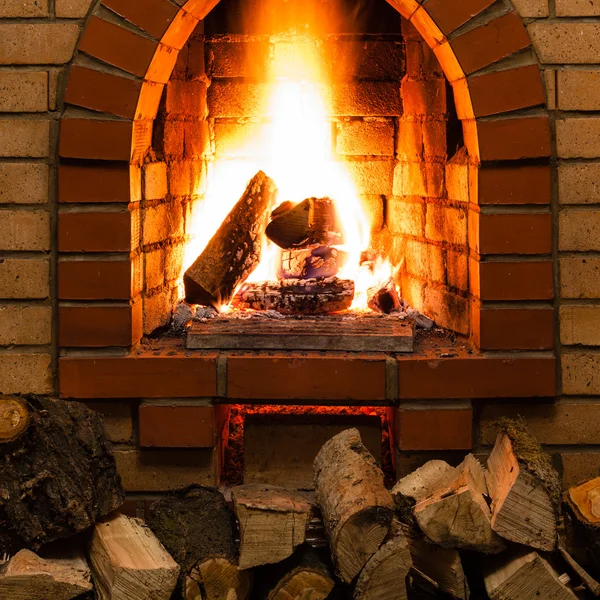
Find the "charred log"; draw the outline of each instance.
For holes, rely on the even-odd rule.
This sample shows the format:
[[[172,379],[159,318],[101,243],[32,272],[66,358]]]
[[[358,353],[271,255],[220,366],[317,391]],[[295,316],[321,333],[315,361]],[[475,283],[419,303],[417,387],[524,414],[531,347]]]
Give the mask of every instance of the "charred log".
[[[387,314],[399,310],[401,305],[400,299],[395,282],[391,277],[382,285],[380,285],[369,288],[367,292],[368,306],[374,311]]]
[[[335,248],[327,246],[314,246],[309,248],[285,250],[281,252],[281,266],[278,273],[279,279],[300,279],[327,278],[336,276],[343,265],[345,261],[346,257],[345,253]]]

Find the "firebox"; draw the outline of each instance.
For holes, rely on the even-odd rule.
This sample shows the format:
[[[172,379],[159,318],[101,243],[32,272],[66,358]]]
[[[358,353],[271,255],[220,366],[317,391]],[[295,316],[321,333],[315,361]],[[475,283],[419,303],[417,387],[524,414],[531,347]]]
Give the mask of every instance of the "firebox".
[[[556,393],[553,328],[550,193],[550,135],[540,74],[524,27],[509,7],[481,2],[448,15],[432,0],[422,5],[412,0],[276,2],[264,0],[189,0],[175,15],[151,15],[120,1],[99,8],[84,31],[66,89],[60,137],[59,200],[60,395],[68,399],[127,402],[138,416],[135,436],[116,450],[126,485],[131,492],[152,492],[188,482],[213,483],[220,477],[227,439],[240,437],[235,423],[248,420],[254,439],[253,461],[270,454],[256,440],[285,438],[285,434],[360,420],[368,436],[386,440],[389,466],[398,452],[463,451],[472,447],[473,399],[553,397]],[[513,81],[527,82],[527,95],[512,95]],[[509,205],[520,205],[520,212],[507,213]]]

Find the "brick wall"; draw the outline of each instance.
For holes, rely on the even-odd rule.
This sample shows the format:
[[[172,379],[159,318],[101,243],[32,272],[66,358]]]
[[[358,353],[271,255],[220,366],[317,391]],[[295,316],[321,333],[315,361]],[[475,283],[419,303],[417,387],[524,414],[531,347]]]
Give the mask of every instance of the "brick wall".
[[[0,393],[56,394],[56,363],[59,335],[70,335],[62,326],[76,318],[81,305],[72,306],[67,291],[60,307],[70,317],[61,319],[59,332],[56,270],[65,268],[76,283],[81,262],[102,266],[102,277],[114,283],[116,301],[108,316],[102,304],[93,305],[101,325],[129,323],[134,316],[127,302],[119,303],[121,288],[131,286],[130,262],[121,259],[132,249],[114,248],[98,263],[103,248],[97,239],[85,256],[81,257],[81,240],[61,240],[59,220],[77,217],[82,237],[90,241],[95,228],[85,229],[86,218],[106,202],[112,228],[137,226],[126,203],[140,198],[125,192],[119,166],[108,163],[101,179],[93,179],[76,161],[70,165],[89,184],[84,198],[79,189],[63,185],[60,209],[57,198],[57,150],[58,120],[62,112],[64,84],[90,0],[3,0],[0,9],[0,212]],[[484,396],[486,377],[482,376],[482,386],[467,390],[475,398],[468,406],[448,404],[428,416],[425,404],[406,423],[446,422],[441,409],[454,411],[459,441],[446,440],[446,448],[473,445],[478,452],[485,453],[491,442],[489,422],[498,414],[520,412],[543,442],[555,454],[566,484],[600,473],[600,440],[592,425],[597,423],[600,398],[600,327],[597,322],[600,303],[600,256],[597,241],[600,188],[600,9],[597,3],[568,0],[515,0],[514,4],[533,41],[537,59],[544,75],[553,139],[552,219],[557,223],[551,252],[558,295],[556,323],[560,402],[476,400]],[[136,449],[118,447],[133,490],[146,485],[157,472],[170,472],[179,483],[192,463],[210,475],[215,470],[213,453],[194,450],[166,460],[160,449],[142,462]],[[137,436],[137,404],[114,400],[100,403],[120,444]],[[403,464],[410,466],[439,452],[424,441],[401,442]],[[536,185],[512,208],[486,208],[482,212],[546,213],[536,200],[540,187]],[[146,169],[144,182],[163,186],[159,156]],[[445,21],[441,2],[426,0],[424,7]],[[477,21],[451,34],[479,43],[471,33]],[[480,177],[481,194],[504,189],[501,179],[485,190]],[[535,326],[529,318],[512,324],[525,332]],[[132,110],[122,89],[117,110]],[[65,244],[61,261],[57,263],[56,239]],[[490,304],[488,315],[503,308],[503,300]],[[110,22],[119,18],[106,7],[103,13]],[[173,15],[179,2],[163,1]],[[506,9],[493,6],[484,15],[491,16]],[[80,325],[95,326],[88,312]],[[74,210],[71,204],[87,203],[87,208]],[[386,119],[374,122],[373,127],[386,127]],[[121,131],[119,117],[116,111],[115,131]],[[341,143],[354,140],[342,132]],[[485,181],[488,186],[494,175],[488,171]],[[156,206],[160,205],[163,194],[157,192]],[[536,165],[532,164],[528,177],[533,178]],[[490,262],[496,270],[507,264]],[[139,35],[146,40],[157,33]],[[417,410],[412,404],[401,410]],[[85,54],[78,61],[85,67]],[[132,414],[136,424],[131,430]]]

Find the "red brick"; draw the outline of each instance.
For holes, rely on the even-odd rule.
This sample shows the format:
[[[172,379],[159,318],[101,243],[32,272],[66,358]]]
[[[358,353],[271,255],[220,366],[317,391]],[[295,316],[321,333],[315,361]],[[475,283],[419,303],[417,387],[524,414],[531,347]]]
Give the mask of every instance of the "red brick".
[[[178,356],[81,357],[64,357],[59,359],[59,394],[64,398],[170,398],[216,396],[217,375],[217,353],[206,353],[201,356],[186,357]]]
[[[148,39],[118,25],[111,23],[93,15],[85,28],[79,43],[79,50],[117,67],[141,77],[145,77],[157,47],[157,42]]]
[[[204,448],[214,447],[217,441],[218,432],[215,422],[215,412],[212,406],[152,405],[143,403],[139,410],[139,438],[141,447]]]
[[[475,116],[480,117],[545,104],[546,97],[539,68],[536,64],[467,78]]]
[[[125,161],[130,161],[132,150],[133,123],[129,121],[63,118],[61,122],[59,153],[61,157],[74,158]]]
[[[142,302],[139,301],[129,306],[59,306],[59,345],[63,347],[128,347],[138,342],[142,336]]]
[[[545,117],[534,117],[503,119],[488,121],[477,121],[477,131],[479,139],[480,156],[482,161],[505,160],[512,160],[526,158],[550,157],[552,152],[549,118]]]
[[[127,300],[131,298],[133,290],[133,263],[129,260],[109,261],[70,260],[58,262],[58,298],[65,300],[100,300],[104,299]]]
[[[470,74],[531,45],[529,36],[518,14],[512,11],[462,35],[449,42],[458,60],[466,74]]]
[[[541,350],[552,349],[554,345],[554,310],[550,308],[492,308],[480,307],[477,314],[471,318],[471,326],[475,336],[475,342],[481,350]]]
[[[119,166],[109,165],[82,166],[78,165],[60,165],[58,172],[58,194],[59,202],[91,203],[114,202],[130,202],[130,169],[128,164],[118,165]]]
[[[228,357],[227,371],[228,381],[227,394],[229,398],[242,399],[355,400],[384,400],[386,396],[385,359],[371,355],[352,354],[335,356],[312,353],[292,353],[271,355],[264,354],[246,355],[232,355]]]
[[[399,450],[470,450],[472,446],[473,412],[471,407],[461,403],[456,406],[449,406],[419,403],[419,405],[401,405],[396,420],[396,433]]]
[[[142,81],[75,65],[71,69],[64,99],[66,103],[83,107],[98,111],[128,118],[135,118],[136,109],[142,86]]]
[[[60,252],[129,252],[132,248],[132,214],[127,210],[126,212],[108,212],[104,213],[96,212],[92,213],[88,212],[77,213],[71,212],[59,214],[58,223],[58,248]]]
[[[556,393],[556,362],[554,356],[540,357],[524,357],[504,358],[488,356],[442,358],[432,355],[423,357],[398,358],[400,399],[417,399],[421,398],[438,399],[523,397],[553,397]]]
[[[485,167],[479,168],[479,204],[550,204],[552,184],[552,174],[550,166],[537,166]]]
[[[458,3],[451,3],[446,0],[428,0],[423,6],[443,33],[447,35],[493,4],[494,0],[465,0]]]
[[[473,294],[484,300],[549,300],[554,297],[553,264],[551,260],[516,262],[479,262],[479,290],[473,290]]]
[[[552,217],[550,213],[532,214],[479,214],[479,237],[476,249],[480,254],[550,254],[552,250]]]
[[[159,39],[163,36],[174,19],[178,12],[178,8],[173,4],[167,0],[103,0],[102,4],[114,12],[120,15],[130,22]]]

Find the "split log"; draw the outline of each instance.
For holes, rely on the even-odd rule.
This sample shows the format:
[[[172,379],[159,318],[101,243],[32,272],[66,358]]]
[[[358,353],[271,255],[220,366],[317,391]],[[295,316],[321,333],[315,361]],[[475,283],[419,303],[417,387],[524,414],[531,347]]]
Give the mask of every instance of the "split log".
[[[576,596],[568,587],[561,582],[559,575],[549,562],[536,552],[525,549],[505,553],[493,558],[487,558],[482,563],[482,569],[486,590],[491,600],[575,600]]]
[[[260,262],[264,231],[268,217],[268,210],[273,203],[277,192],[274,182],[261,171],[250,182],[241,198],[230,212],[198,258],[187,270],[184,275],[186,302],[213,306],[218,309],[230,302],[234,292],[240,284],[244,282]]]
[[[556,547],[557,533],[557,520],[560,496],[560,484],[558,475],[552,466],[550,457],[544,453],[539,444],[524,428],[520,422],[506,419],[500,423],[500,430],[493,450],[488,460],[488,485],[492,499],[492,528],[505,539],[541,550],[551,551]]]
[[[257,587],[252,596],[257,600],[323,600],[328,598],[335,584],[331,571],[316,549],[303,545],[293,555],[280,563],[258,569],[256,575]]]
[[[27,401],[8,397],[0,397],[0,411],[3,443],[0,443],[0,544],[0,551],[12,554],[23,548],[36,550],[43,545],[60,538],[69,537],[87,529],[100,517],[109,513],[122,504],[124,493],[116,467],[111,444],[100,415],[80,403],[40,398],[33,398]]]
[[[374,311],[389,314],[400,309],[401,303],[397,288],[393,278],[389,278],[383,285],[374,286],[368,289],[367,294],[367,299],[368,307]]]
[[[251,586],[251,572],[238,569],[234,535],[235,525],[233,516],[223,495],[216,489],[194,485],[170,493],[151,506],[147,523],[164,546],[181,568],[179,588],[184,591],[184,600],[220,600],[227,597],[230,592],[234,593],[236,600],[244,600],[248,597]]]
[[[95,524],[89,547],[89,557],[99,600],[146,600],[150,597],[154,600],[169,600],[176,586],[180,569],[150,529],[139,520],[117,513],[107,520]]]
[[[415,519],[420,528],[429,539],[442,547],[472,550],[488,554],[494,554],[502,551],[506,547],[501,537],[493,531],[490,522],[491,512],[485,498],[487,491],[482,465],[472,455],[468,455],[465,460],[457,469],[458,477],[449,484],[435,490],[432,495],[418,502],[413,509]]]
[[[335,203],[329,198],[309,198],[288,209],[273,213],[273,219],[266,228],[266,234],[268,238],[283,249],[298,248],[318,244],[332,245],[342,243],[341,226],[336,214]]]
[[[304,279],[327,278],[336,276],[345,261],[347,254],[335,248],[328,246],[312,246],[307,248],[299,249],[283,250],[281,253],[281,265],[277,274],[279,279]]]
[[[381,545],[389,531],[393,514],[393,502],[390,492],[385,488],[383,473],[372,456],[362,442],[358,429],[347,429],[335,436],[323,445],[314,461],[316,499],[320,508],[335,565],[341,579],[347,583],[351,582]]]
[[[349,308],[354,298],[354,282],[350,280],[344,280],[333,277],[326,279],[313,279],[301,280],[291,279],[278,282],[245,283],[234,298],[232,304],[233,308],[242,308],[258,310],[274,310],[284,314],[324,314],[341,311]]]
[[[596,597],[600,596],[600,583],[593,578],[568,552],[563,542],[559,540],[557,547],[558,552],[560,556],[564,561],[572,573],[581,580],[582,585],[591,593]]]
[[[76,551],[71,551],[68,555],[60,557],[43,558],[28,550],[21,550],[16,554],[5,564],[0,564],[0,598],[6,600],[69,600],[93,589],[90,571],[84,556]]]
[[[406,581],[409,572],[412,567],[412,560],[407,539],[398,524],[393,524],[391,536],[373,555],[359,574],[354,591],[354,600],[404,600],[408,599]]]
[[[239,568],[246,569],[261,565],[279,562],[291,556],[296,548],[305,541],[307,524],[310,516],[311,505],[305,494],[278,487],[259,484],[248,484],[232,488],[235,512],[240,526],[240,551]]]

